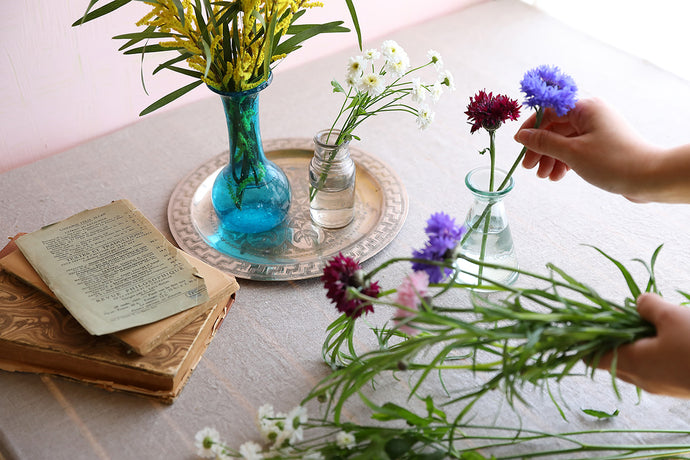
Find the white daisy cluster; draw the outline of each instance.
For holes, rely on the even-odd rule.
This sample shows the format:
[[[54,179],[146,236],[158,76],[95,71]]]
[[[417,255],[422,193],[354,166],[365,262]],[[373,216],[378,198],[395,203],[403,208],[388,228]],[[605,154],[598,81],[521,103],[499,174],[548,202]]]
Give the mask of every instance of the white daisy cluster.
[[[279,413],[275,413],[273,406],[269,404],[265,404],[259,408],[257,419],[257,425],[264,441],[270,445],[270,449],[279,449],[287,447],[299,441],[303,440],[303,429],[302,425],[307,422],[307,416],[306,407],[298,406],[293,409],[287,414]]]
[[[433,122],[434,115],[426,101],[437,102],[440,98],[445,86],[455,90],[453,78],[449,71],[443,69],[443,61],[439,53],[430,49],[427,54],[428,62],[418,68],[411,68],[409,56],[399,44],[392,40],[387,40],[382,43],[381,50],[369,49],[362,54],[349,58],[345,81],[350,90],[347,97],[352,99],[355,107],[346,124],[341,131],[349,134],[360,121],[358,117],[367,117],[379,111],[405,111],[417,115],[417,124],[420,129],[425,129]],[[427,66],[433,66],[437,73],[436,81],[429,83],[425,83],[417,77],[405,82],[404,77]],[[403,99],[409,95],[416,108],[404,103]],[[383,57],[383,64],[377,67],[377,61]],[[338,82],[333,82],[334,89],[339,90]]]
[[[197,453],[200,457],[218,460],[226,460],[239,457],[246,460],[259,460],[281,458],[285,455],[293,456],[292,446],[296,443],[303,440],[304,433],[303,426],[308,420],[306,408],[299,405],[286,414],[276,413],[272,405],[266,404],[259,408],[257,416],[256,423],[262,438],[267,448],[253,441],[249,441],[242,444],[237,451],[232,451],[222,443],[218,431],[213,428],[204,428],[195,435],[195,445],[197,449]],[[321,460],[324,458],[317,452],[301,457],[305,460]]]

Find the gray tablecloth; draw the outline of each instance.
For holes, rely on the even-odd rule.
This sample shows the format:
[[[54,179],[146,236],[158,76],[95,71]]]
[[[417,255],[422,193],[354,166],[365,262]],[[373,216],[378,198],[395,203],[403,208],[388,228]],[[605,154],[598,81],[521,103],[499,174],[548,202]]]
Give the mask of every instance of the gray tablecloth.
[[[233,447],[258,437],[254,422],[257,407],[268,402],[284,412],[295,406],[327,371],[319,356],[325,328],[337,315],[327,301],[319,280],[280,282],[243,281],[234,307],[177,401],[171,406],[119,393],[111,393],[54,377],[0,371],[0,453],[9,459],[81,459],[194,458],[193,435],[204,426],[215,426]],[[518,83],[526,69],[542,64],[557,64],[576,79],[582,96],[598,95],[618,107],[647,138],[662,145],[687,142],[688,83],[641,60],[592,39],[515,0],[491,1],[390,34],[417,63],[424,59],[428,49],[438,50],[455,78],[456,92],[446,93],[436,108],[435,122],[427,131],[417,132],[412,117],[386,113],[363,124],[356,146],[383,159],[399,174],[409,193],[409,216],[395,241],[363,266],[371,268],[391,256],[406,255],[423,244],[423,224],[431,213],[442,210],[462,219],[472,199],[463,186],[464,175],[473,167],[487,164],[489,159],[476,153],[487,144],[485,134],[470,135],[464,112],[470,95],[483,88],[520,98]],[[219,100],[210,94],[208,98],[165,113],[151,115],[124,129],[66,152],[0,175],[0,236],[30,231],[83,210],[127,197],[169,237],[166,208],[175,185],[191,170],[227,148],[226,126]],[[635,204],[593,188],[572,173],[558,185],[536,179],[533,173],[518,169],[515,188],[506,204],[520,266],[539,272],[550,260],[614,297],[625,294],[625,285],[611,264],[582,243],[595,244],[624,262],[636,257],[648,259],[658,244],[665,243],[656,268],[661,288],[670,298],[677,298],[673,289],[690,286],[688,259],[689,208],[683,205]],[[644,394],[639,404],[633,387],[621,383],[622,400],[615,399],[607,374],[601,373],[592,381],[586,378],[567,380],[560,389],[569,406],[569,422],[563,421],[546,394],[528,390],[532,407],[517,407],[526,425],[563,431],[602,426],[579,413],[579,408],[619,409],[621,415],[604,426],[622,428],[690,428],[690,404],[684,401]],[[307,138],[331,123],[340,100],[330,92],[330,79],[341,78],[352,50],[284,72],[278,71],[271,86],[261,94],[261,128],[264,139],[294,137]],[[499,166],[508,167],[519,149],[512,139],[517,122],[500,130],[497,138]],[[393,288],[407,267],[398,266],[383,275],[382,284]],[[402,391],[393,382],[379,390],[398,398]],[[498,421],[514,422],[517,414],[503,409]],[[634,436],[620,435],[624,443],[642,442]]]

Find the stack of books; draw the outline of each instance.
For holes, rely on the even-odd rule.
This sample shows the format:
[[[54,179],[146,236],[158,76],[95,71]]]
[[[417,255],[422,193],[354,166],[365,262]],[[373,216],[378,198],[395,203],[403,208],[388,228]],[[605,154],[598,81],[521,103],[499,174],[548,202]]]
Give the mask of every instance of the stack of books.
[[[0,253],[0,369],[7,371],[42,373],[61,376],[113,391],[122,391],[152,397],[170,404],[179,394],[221,324],[234,300],[239,286],[233,277],[175,248],[125,199],[100,208],[89,210],[33,233],[15,235]]]

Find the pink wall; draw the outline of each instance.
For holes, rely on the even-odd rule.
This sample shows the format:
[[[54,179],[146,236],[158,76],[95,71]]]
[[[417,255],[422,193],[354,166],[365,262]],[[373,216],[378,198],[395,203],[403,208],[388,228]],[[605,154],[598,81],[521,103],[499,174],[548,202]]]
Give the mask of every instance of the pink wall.
[[[142,89],[139,57],[122,55],[117,49],[120,42],[110,39],[115,35],[135,31],[134,24],[148,8],[136,1],[109,15],[74,29],[69,25],[84,12],[88,0],[11,0],[4,3],[0,24],[0,173],[59,152],[137,121],[139,112],[160,97],[190,81],[188,77],[165,72],[150,76],[155,63],[152,59],[144,63],[144,75],[149,96]],[[367,0],[357,2],[357,8],[365,40],[381,37],[392,30],[476,3],[483,0],[439,0],[428,2],[420,9],[418,0]],[[323,55],[347,48],[355,50],[356,43],[354,34],[318,37],[290,56],[278,67],[277,73]],[[309,11],[305,17],[309,22],[322,22],[349,18],[344,0],[329,0],[325,7]],[[173,107],[210,95],[201,86],[168,107]]]

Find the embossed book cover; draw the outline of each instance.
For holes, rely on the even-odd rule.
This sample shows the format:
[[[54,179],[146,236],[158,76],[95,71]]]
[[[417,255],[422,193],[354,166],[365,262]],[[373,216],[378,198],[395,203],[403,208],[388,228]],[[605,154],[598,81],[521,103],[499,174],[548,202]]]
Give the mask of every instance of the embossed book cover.
[[[177,397],[223,320],[233,301],[238,285],[233,277],[224,274],[225,282],[208,288],[214,304],[190,323],[144,356],[137,355],[122,341],[110,335],[96,336],[90,334],[57,301],[6,271],[0,271],[0,370],[53,374],[94,385],[112,391],[123,391],[148,396],[170,403]],[[7,254],[2,250],[0,256]]]
[[[180,330],[216,303],[218,296],[235,292],[239,287],[237,283],[233,278],[222,272],[181,251],[181,255],[187,259],[198,271],[205,281],[208,291],[214,295],[211,299],[197,306],[156,322],[120,331],[110,334],[128,345],[135,352],[141,355],[149,353],[166,339]],[[56,296],[44,282],[18,248],[15,241],[19,234],[0,252],[0,268],[16,276],[28,284],[52,298],[57,300]]]

